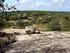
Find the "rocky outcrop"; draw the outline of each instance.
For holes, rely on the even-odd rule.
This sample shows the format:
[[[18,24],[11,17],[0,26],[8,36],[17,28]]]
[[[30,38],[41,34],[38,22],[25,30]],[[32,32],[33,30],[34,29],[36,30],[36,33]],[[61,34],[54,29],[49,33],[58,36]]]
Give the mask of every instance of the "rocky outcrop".
[[[31,34],[36,33],[40,33],[40,31],[31,26],[27,26],[25,29],[26,32]]]
[[[18,38],[20,39],[18,41],[3,48],[2,47],[2,52],[7,53],[70,53],[70,32],[54,32],[56,31],[52,32],[53,31],[49,32],[42,32],[42,34],[23,34],[22,36],[22,34],[17,37]],[[22,39],[22,40],[21,41],[21,39]],[[1,51],[1,50],[0,49],[0,51]]]
[[[11,43],[16,41],[15,36],[13,34],[2,32],[0,32],[0,47],[2,47]]]

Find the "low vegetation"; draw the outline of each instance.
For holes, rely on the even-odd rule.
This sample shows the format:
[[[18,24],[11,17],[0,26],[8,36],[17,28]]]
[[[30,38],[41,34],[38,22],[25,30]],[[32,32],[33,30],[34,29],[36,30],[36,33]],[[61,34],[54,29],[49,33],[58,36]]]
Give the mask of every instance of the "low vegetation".
[[[47,30],[52,31],[50,30],[54,31],[58,30],[56,31],[70,31],[70,13],[68,12],[55,12],[41,11],[17,11],[15,12],[10,12],[0,13],[0,27],[5,27],[6,28],[14,26],[13,25],[17,27],[15,28],[24,28],[28,25],[32,25],[36,24],[37,25],[42,24],[40,25],[45,25],[47,26],[43,29],[41,30],[44,30],[49,31]],[[39,28],[38,26],[37,28]]]

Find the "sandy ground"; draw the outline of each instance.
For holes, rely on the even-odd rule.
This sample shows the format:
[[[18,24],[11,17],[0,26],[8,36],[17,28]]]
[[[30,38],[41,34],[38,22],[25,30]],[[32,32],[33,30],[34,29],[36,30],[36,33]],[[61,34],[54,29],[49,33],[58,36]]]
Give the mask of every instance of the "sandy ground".
[[[22,33],[20,35],[16,36],[17,42],[11,44],[2,48],[2,51],[4,51],[4,53],[70,53],[70,32],[59,32],[53,31],[45,32],[41,32],[41,34],[25,34],[27,33],[23,30],[25,29],[4,29],[3,31],[7,32],[8,34],[9,32],[12,33],[14,31]]]

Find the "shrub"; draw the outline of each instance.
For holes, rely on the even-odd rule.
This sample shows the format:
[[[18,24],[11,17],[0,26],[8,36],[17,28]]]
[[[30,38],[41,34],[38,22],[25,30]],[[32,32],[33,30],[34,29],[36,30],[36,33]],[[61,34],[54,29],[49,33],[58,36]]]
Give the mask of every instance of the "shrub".
[[[5,23],[4,19],[0,18],[0,28],[3,28],[5,25]]]
[[[59,22],[59,20],[55,20],[57,19],[53,20],[52,22],[48,23],[47,28],[48,30],[57,31],[61,31],[61,26]]]
[[[5,22],[5,26],[6,28],[11,27],[15,24],[12,22]]]
[[[29,20],[24,21],[26,20],[19,20],[16,22],[16,26],[20,27],[18,28],[23,28],[27,26],[28,25],[32,25],[32,22]]]
[[[61,21],[61,25],[62,29],[61,27],[62,31],[70,31],[70,18],[68,17],[63,17]]]
[[[37,19],[37,23],[41,23],[45,24],[53,20],[55,17],[49,16],[48,17],[44,17],[40,18]]]

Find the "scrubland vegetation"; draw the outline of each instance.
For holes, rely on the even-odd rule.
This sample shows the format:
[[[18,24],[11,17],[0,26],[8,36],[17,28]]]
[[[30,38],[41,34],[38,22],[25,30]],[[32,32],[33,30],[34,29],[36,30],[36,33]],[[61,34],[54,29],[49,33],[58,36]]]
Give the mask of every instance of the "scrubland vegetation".
[[[43,11],[18,11],[16,12],[10,12],[0,13],[0,27],[8,28],[9,27],[16,26],[16,28],[24,28],[28,25],[33,25],[31,26],[36,25],[34,26],[38,25],[37,26],[41,25],[42,26],[46,26],[41,28],[43,29],[41,30],[46,31],[52,31],[50,30],[55,31],[70,31],[70,13],[68,12],[57,12]],[[38,27],[36,28],[40,28],[42,27]]]

